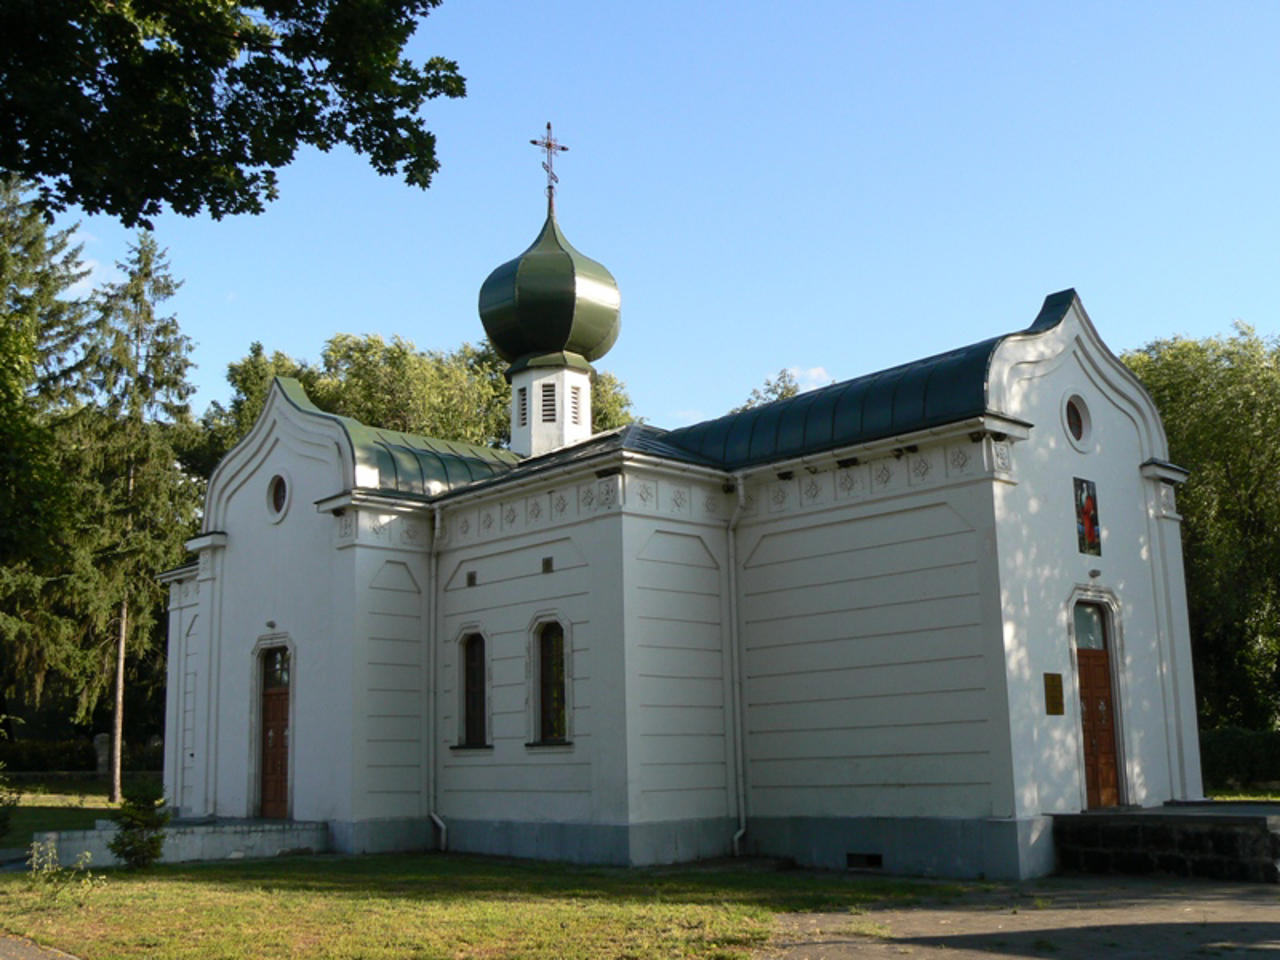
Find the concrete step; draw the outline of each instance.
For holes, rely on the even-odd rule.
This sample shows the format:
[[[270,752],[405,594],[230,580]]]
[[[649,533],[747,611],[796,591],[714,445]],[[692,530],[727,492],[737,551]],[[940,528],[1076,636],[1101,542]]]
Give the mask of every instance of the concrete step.
[[[1059,871],[1092,874],[1167,874],[1217,880],[1280,883],[1280,805],[1204,803],[1171,805],[1147,809],[1116,808],[1054,817],[1054,839]]]

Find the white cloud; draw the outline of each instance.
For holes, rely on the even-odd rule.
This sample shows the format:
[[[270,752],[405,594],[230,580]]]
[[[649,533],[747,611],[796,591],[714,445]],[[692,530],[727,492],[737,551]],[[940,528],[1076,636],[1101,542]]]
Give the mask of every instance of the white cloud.
[[[674,414],[676,421],[681,424],[692,424],[707,419],[704,411],[693,409],[687,410],[676,410]]]
[[[795,366],[787,368],[788,372],[795,378],[801,392],[807,391],[833,383],[835,379],[824,367],[820,366],[806,368]]]
[[[87,298],[95,288],[103,284],[123,280],[123,275],[113,262],[105,264],[91,256],[86,255],[82,252],[81,268],[88,271],[84,278],[68,288],[69,295],[76,298]],[[72,245],[80,245],[86,250],[101,244],[100,237],[83,229],[77,229],[70,239]]]

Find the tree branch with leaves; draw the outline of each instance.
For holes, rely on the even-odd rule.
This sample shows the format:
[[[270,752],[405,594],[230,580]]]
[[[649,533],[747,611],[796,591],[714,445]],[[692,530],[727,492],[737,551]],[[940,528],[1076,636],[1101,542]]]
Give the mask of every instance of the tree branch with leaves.
[[[378,174],[402,176],[408,184],[426,189],[438,167],[434,138],[418,113],[429,99],[465,96],[465,82],[454,61],[434,56],[418,67],[403,55],[416,26],[441,0],[267,0],[252,4],[223,0],[6,0],[0,6],[0,166],[39,183],[41,204],[55,212],[75,204],[86,212],[111,214],[127,226],[146,225],[167,206],[187,216],[206,209],[213,217],[261,211],[278,193],[277,170],[288,165],[301,145],[327,150],[344,143],[365,156]]]

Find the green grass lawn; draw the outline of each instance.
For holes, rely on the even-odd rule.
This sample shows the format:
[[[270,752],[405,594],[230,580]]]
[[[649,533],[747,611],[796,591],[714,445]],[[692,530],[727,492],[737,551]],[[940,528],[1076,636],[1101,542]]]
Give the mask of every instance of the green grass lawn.
[[[736,861],[658,869],[591,868],[436,853],[369,857],[310,856],[264,861],[160,867],[141,873],[104,870],[105,881],[86,891],[73,883],[57,901],[22,874],[0,875],[0,927],[91,960],[121,957],[524,957],[571,958],[634,957],[742,957],[768,939],[774,915],[784,911],[856,910],[867,902],[953,895],[960,887],[783,869],[757,861]]]
[[[29,846],[34,832],[93,828],[98,819],[107,819],[114,808],[109,801],[109,785],[106,779],[87,777],[72,779],[48,780],[27,780],[12,778],[11,784],[22,791],[20,803],[14,811],[8,832],[0,837],[0,848],[25,848]],[[154,775],[128,774],[125,783],[138,779],[155,780]]]
[[[68,869],[37,883],[31,873],[0,873],[0,928],[91,960],[144,957],[238,958],[317,956],[342,958],[479,957],[607,958],[616,957],[742,957],[768,939],[776,913],[830,908],[856,913],[862,903],[955,895],[961,887],[784,869],[756,860],[649,869],[584,867],[443,854],[368,857],[310,856],[261,861],[164,866],[138,873],[115,870],[93,871],[94,883]],[[86,827],[110,813],[105,785],[96,780],[24,784],[23,802],[3,846],[26,846],[32,831]]]
[[[735,861],[652,869],[583,867],[444,854],[369,857],[310,856],[261,861],[159,867],[140,873],[97,871],[105,879],[90,886],[73,877],[56,897],[54,885],[37,885],[24,873],[0,874],[0,928],[91,960],[144,957],[322,957],[353,958],[448,957],[485,958],[743,957],[767,941],[777,913],[844,909],[853,923],[864,904],[888,900],[904,901],[957,895],[964,887],[790,869],[759,861]],[[110,812],[103,786],[90,783],[29,785],[9,838],[1,845],[18,846],[30,841],[30,831],[87,826]],[[1261,799],[1275,796],[1261,792],[1236,796]]]
[[[1211,799],[1225,801],[1273,802],[1280,802],[1280,790],[1271,790],[1258,788],[1254,789],[1236,789],[1225,788],[1217,790],[1207,790],[1206,795]]]

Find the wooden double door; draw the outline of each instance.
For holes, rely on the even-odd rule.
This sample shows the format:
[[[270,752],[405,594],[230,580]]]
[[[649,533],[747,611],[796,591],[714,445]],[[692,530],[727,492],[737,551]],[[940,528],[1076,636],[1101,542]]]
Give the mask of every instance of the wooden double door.
[[[263,680],[262,684],[260,760],[261,781],[259,815],[266,819],[287,819],[289,815],[288,774],[289,761],[290,667],[288,650],[282,647],[265,650],[262,659]]]
[[[1075,631],[1087,805],[1088,809],[1115,806],[1120,803],[1116,718],[1110,659],[1111,646],[1106,609],[1095,603],[1078,603],[1075,609]]]

